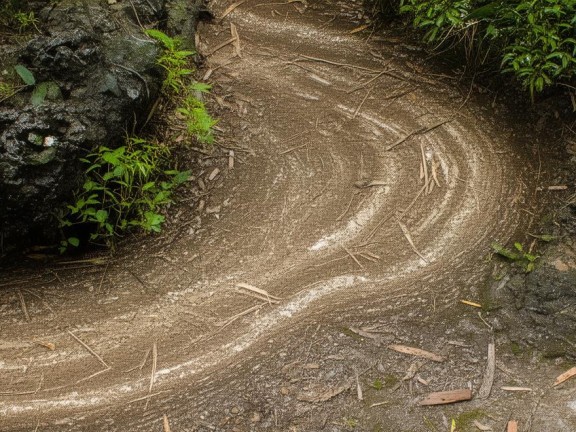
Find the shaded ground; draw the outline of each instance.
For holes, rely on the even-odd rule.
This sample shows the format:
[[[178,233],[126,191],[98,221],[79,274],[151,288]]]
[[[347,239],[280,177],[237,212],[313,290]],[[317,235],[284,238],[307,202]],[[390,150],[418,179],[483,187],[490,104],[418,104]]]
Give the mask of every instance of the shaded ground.
[[[134,244],[100,267],[89,261],[8,275],[0,295],[0,365],[2,430],[108,430],[161,430],[165,413],[173,430],[384,431],[446,431],[453,417],[463,431],[474,430],[473,420],[501,431],[510,417],[519,420],[523,431],[568,431],[576,429],[576,398],[573,382],[552,389],[554,378],[570,366],[515,343],[488,304],[482,310],[462,304],[460,300],[482,301],[484,291],[499,286],[507,267],[486,257],[493,240],[505,244],[532,229],[549,192],[535,191],[553,181],[533,162],[539,142],[525,126],[498,104],[460,94],[452,81],[444,81],[410,59],[409,50],[392,37],[368,37],[369,33],[353,33],[358,6],[294,2],[267,3],[247,0],[222,21],[200,29],[200,49],[207,56],[206,73],[218,85],[215,103],[221,106],[221,145],[216,159],[207,158],[194,188],[211,191],[192,213],[183,205],[178,224],[161,238]],[[476,396],[484,376],[488,343],[496,342],[496,377],[489,397],[446,407],[420,407],[417,402],[429,392],[470,387]],[[427,361],[387,349],[388,344],[403,344],[442,354],[444,362]],[[230,3],[215,0],[212,6],[219,17]],[[240,42],[214,51],[237,31]],[[502,386],[531,387],[531,392],[508,392]],[[268,292],[268,296],[237,284],[247,284]],[[25,303],[29,321],[18,306]]]

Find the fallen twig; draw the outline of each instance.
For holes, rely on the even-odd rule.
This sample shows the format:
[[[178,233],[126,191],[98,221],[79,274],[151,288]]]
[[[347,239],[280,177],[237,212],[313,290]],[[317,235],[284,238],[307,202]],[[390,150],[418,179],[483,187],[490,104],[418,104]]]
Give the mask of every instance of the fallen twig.
[[[80,339],[73,333],[69,330],[68,329],[68,333],[79,343],[91,354],[102,364],[105,368],[110,369],[110,366],[103,360],[101,356],[100,356],[94,351],[84,342]]]
[[[409,133],[403,137],[397,140],[397,141],[386,148],[385,151],[389,151],[400,145],[406,141],[413,136],[418,135],[424,134],[433,130],[437,128],[442,125],[452,121],[452,119],[446,119],[448,120],[443,120],[436,123],[428,127],[422,127],[415,130]]]
[[[424,399],[418,403],[422,406],[435,405],[449,404],[458,402],[463,401],[467,401],[472,399],[472,393],[470,389],[461,389],[455,390],[431,393]]]
[[[437,354],[417,348],[401,345],[388,345],[387,348],[394,351],[415,356],[425,358],[437,362],[444,362],[445,358]]]
[[[26,304],[24,297],[21,290],[18,287],[17,292],[21,306],[23,312],[27,321],[29,322],[31,321]]]
[[[266,301],[270,304],[274,303],[275,304],[279,303],[279,301],[283,299],[272,295],[267,292],[267,291],[245,283],[236,283],[236,287],[244,289],[252,293],[256,293],[257,295],[252,294],[240,291],[237,291],[242,293],[251,295],[255,297]]]
[[[402,222],[398,221],[398,223],[405,237],[415,253],[424,261],[428,264],[429,262],[418,250],[415,245],[407,228]]]
[[[478,393],[478,398],[482,399],[487,398],[490,394],[494,380],[495,368],[496,361],[495,360],[495,344],[491,342],[488,346],[487,365],[482,384]]]
[[[153,385],[154,385],[157,366],[157,346],[156,342],[154,342],[152,348],[152,366],[150,380],[148,395],[150,396],[152,391]],[[147,410],[149,404],[150,398],[149,396],[146,402],[144,410]]]
[[[225,10],[220,18],[221,21],[225,17],[232,12],[238,7],[244,3],[245,3],[246,0],[241,0],[236,2],[231,5]]]

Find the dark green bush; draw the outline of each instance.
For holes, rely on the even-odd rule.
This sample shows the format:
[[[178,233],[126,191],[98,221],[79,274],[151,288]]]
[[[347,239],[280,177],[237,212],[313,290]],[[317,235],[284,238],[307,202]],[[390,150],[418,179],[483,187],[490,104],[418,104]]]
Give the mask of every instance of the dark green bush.
[[[511,0],[507,1],[469,0],[399,0],[400,5],[399,12],[410,16],[414,27],[424,32],[423,39],[438,49],[448,46],[462,46],[468,55],[468,59],[497,60],[503,72],[514,74],[534,98],[534,92],[539,92],[548,86],[559,83],[568,84],[576,75],[576,0]],[[391,0],[372,0],[376,4],[388,5]]]

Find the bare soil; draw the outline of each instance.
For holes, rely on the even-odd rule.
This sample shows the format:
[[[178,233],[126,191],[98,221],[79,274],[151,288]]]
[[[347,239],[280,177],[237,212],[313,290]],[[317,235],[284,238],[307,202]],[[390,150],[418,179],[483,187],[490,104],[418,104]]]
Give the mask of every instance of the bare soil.
[[[11,270],[0,283],[0,431],[75,431],[79,430],[140,431],[175,431],[448,431],[453,418],[461,431],[478,430],[473,421],[502,432],[511,418],[519,421],[521,431],[576,431],[576,384],[570,381],[553,388],[555,378],[571,366],[561,360],[548,360],[515,344],[486,303],[479,309],[460,300],[482,303],[482,291],[499,285],[508,268],[489,258],[491,242],[507,243],[533,228],[549,193],[535,190],[550,181],[535,155],[539,140],[530,127],[498,102],[461,92],[451,77],[442,77],[415,60],[410,48],[392,35],[357,31],[359,4],[319,2],[267,2],[247,0],[222,20],[200,26],[198,46],[206,57],[206,73],[216,85],[214,106],[220,106],[220,159],[207,163],[195,181],[209,191],[194,211],[182,205],[177,224],[161,237],[130,243],[102,266],[92,261]],[[471,388],[474,399],[454,405],[423,407],[418,402],[430,392]],[[496,344],[495,376],[488,397],[478,397],[486,373],[488,344]],[[440,362],[393,351],[392,344],[419,348],[444,357]],[[216,0],[210,4],[219,18],[232,2]],[[214,51],[236,33],[239,41]],[[506,391],[502,386],[527,387],[532,391]]]

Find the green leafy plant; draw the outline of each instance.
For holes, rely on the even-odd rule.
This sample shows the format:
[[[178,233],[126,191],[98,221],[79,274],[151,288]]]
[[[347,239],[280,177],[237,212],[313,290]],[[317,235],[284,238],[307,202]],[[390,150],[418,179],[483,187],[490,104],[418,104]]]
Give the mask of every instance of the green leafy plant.
[[[538,260],[539,256],[526,251],[524,249],[521,243],[517,242],[514,245],[514,250],[509,249],[505,247],[498,243],[493,243],[492,248],[495,253],[520,265],[527,273],[534,270],[536,261]]]
[[[86,164],[86,178],[81,190],[76,194],[74,203],[67,207],[67,212],[61,219],[61,227],[66,229],[79,224],[90,227],[89,242],[113,246],[113,239],[134,228],[139,228],[147,232],[159,232],[166,218],[160,213],[162,208],[172,202],[172,191],[189,178],[190,172],[162,168],[168,165],[169,148],[160,144],[133,137],[127,140],[126,145],[113,149],[103,146],[80,161]],[[61,244],[63,250],[70,246],[78,246],[79,242],[77,237],[68,237]]]
[[[35,16],[35,13],[32,11],[28,12],[17,12],[14,14],[14,18],[17,23],[19,27],[19,31],[22,32],[27,30],[31,27],[34,27],[39,33],[39,30],[37,26],[38,20]]]
[[[371,383],[371,387],[378,391],[382,390],[384,388],[384,384],[381,379],[377,378]]]
[[[202,145],[211,145],[214,140],[212,129],[217,122],[210,115],[200,97],[204,93],[208,93],[211,88],[208,84],[192,81],[190,77],[194,70],[189,67],[190,59],[194,52],[180,49],[181,41],[177,38],[172,38],[158,30],[153,29],[145,31],[147,35],[158,41],[163,46],[163,53],[158,60],[158,64],[167,72],[163,84],[164,90],[171,93],[177,101],[176,113],[180,115],[186,125],[186,130],[188,134],[195,137]]]
[[[414,27],[424,31],[424,40],[442,49],[448,46],[464,46],[469,62],[473,59],[478,60],[482,63],[497,61],[504,73],[513,73],[528,91],[533,100],[535,94],[556,83],[568,82],[576,76],[576,35],[574,31],[576,24],[576,2],[572,0],[516,0],[506,1],[480,0],[400,0],[400,12],[411,16]]]
[[[145,31],[148,36],[160,42],[163,48],[163,53],[156,62],[166,70],[166,76],[163,83],[165,89],[169,89],[176,93],[183,91],[186,87],[185,78],[195,71],[188,67],[190,59],[188,59],[196,53],[193,51],[179,49],[181,45],[181,40],[177,38],[172,38],[160,31],[155,29],[150,29]]]

